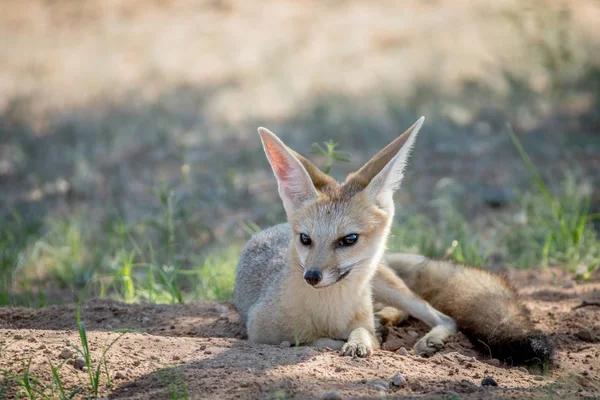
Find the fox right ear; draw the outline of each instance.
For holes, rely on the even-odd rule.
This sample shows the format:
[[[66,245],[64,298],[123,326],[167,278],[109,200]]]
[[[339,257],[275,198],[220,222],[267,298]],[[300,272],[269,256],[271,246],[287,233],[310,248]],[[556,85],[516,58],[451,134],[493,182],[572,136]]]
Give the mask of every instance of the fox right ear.
[[[277,179],[278,183],[279,193],[288,217],[296,210],[306,203],[318,199],[319,195],[307,170],[296,156],[293,151],[286,146],[277,136],[268,130],[261,127],[258,130],[267,157]]]
[[[417,135],[424,121],[424,117],[421,117],[407,130],[400,136],[382,150],[368,162],[357,172],[348,176],[346,182],[351,182],[363,187],[371,199],[378,202],[383,205],[393,207],[393,201],[392,197],[395,190],[400,186],[403,176],[404,169],[407,163],[409,155]]]

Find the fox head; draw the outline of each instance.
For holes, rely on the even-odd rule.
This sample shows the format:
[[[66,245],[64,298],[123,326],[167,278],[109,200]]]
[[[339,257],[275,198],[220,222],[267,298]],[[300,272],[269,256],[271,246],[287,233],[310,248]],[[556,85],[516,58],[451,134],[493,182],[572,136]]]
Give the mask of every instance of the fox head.
[[[321,171],[309,161],[285,145],[275,134],[264,128],[258,129],[265,152],[277,179],[279,191],[292,231],[292,262],[298,264],[303,271],[303,277],[307,284],[319,289],[328,287],[346,279],[361,279],[372,276],[383,253],[395,211],[393,194],[399,188],[411,149],[424,120],[422,116],[415,124],[376,155],[356,172],[349,175],[343,183],[339,183]]]

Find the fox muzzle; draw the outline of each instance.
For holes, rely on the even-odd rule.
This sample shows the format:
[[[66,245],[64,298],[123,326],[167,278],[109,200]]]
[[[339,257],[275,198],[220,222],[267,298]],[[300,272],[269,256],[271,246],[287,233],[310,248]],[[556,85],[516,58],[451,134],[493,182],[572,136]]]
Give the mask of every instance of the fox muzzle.
[[[323,278],[323,276],[321,272],[317,270],[309,270],[304,273],[304,279],[309,285],[314,286],[321,282]]]

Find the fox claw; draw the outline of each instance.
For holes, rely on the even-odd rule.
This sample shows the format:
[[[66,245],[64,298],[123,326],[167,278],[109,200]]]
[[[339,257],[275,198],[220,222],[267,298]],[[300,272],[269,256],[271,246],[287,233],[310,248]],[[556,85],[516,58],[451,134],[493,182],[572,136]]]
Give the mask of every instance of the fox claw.
[[[340,351],[340,354],[344,356],[360,357],[364,357],[368,356],[371,352],[371,348],[363,343],[359,342],[346,342]]]
[[[451,336],[456,333],[456,326],[453,324],[440,325],[436,326],[427,334],[415,344],[414,348],[415,354],[425,357],[431,356],[444,348],[445,341]]]
[[[444,349],[444,342],[440,338],[434,337],[429,337],[425,336],[415,344],[414,348],[415,354],[424,357],[428,357]]]

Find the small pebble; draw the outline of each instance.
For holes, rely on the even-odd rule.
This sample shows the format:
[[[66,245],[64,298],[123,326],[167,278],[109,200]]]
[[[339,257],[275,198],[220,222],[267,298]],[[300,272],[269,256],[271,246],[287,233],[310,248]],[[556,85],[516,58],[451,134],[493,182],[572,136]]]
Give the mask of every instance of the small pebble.
[[[14,337],[15,340],[22,340],[23,338],[23,336],[19,334],[15,334]]]
[[[114,379],[125,379],[127,378],[125,373],[121,371],[117,371],[114,376]]]
[[[481,383],[482,386],[498,386],[498,384],[492,377],[488,376],[484,377]]]
[[[406,383],[406,379],[400,374],[398,373],[392,377],[392,384],[399,387]]]
[[[565,289],[570,289],[575,287],[576,286],[576,282],[572,280],[565,282],[562,287]]]
[[[520,367],[516,368],[520,371],[528,374],[529,372],[526,368],[522,367]]]
[[[542,381],[544,380],[543,376],[542,376],[536,375],[538,376],[534,376],[534,380],[538,381]]]
[[[215,307],[215,309],[218,313],[223,314],[228,312],[228,307],[222,304],[216,304]]]
[[[384,381],[376,381],[374,382],[373,383],[373,388],[378,391],[384,392],[388,391],[389,387],[388,383]]]
[[[313,357],[319,355],[319,352],[314,349],[315,348],[310,347],[306,347],[304,350],[304,356],[309,357]]]
[[[73,364],[76,369],[83,369],[84,366],[86,366],[86,362],[84,358],[82,357],[78,357],[74,360]]]
[[[135,360],[133,363],[133,365],[137,367],[138,366],[141,364],[140,360]]]
[[[499,367],[501,363],[499,359],[492,358],[492,359],[486,361],[487,364],[497,367]]]
[[[62,359],[67,359],[72,357],[74,353],[73,354],[73,350],[67,347],[66,347],[62,349],[59,355]]]
[[[321,399],[326,400],[341,400],[342,398],[341,394],[339,392],[331,391],[333,392],[328,392],[324,393],[321,397]]]
[[[177,361],[181,359],[180,356],[176,355],[175,355],[171,358],[175,361]]]
[[[471,382],[467,380],[463,379],[462,381],[461,379],[460,385],[463,392],[468,393],[472,393],[478,390],[476,385]]]
[[[84,366],[80,369],[84,372],[88,372],[88,367],[86,366]]]
[[[376,384],[372,386],[376,391],[383,392],[387,392],[387,391],[386,387],[380,384]]]
[[[199,347],[199,351],[200,349],[201,351],[206,349],[207,346],[206,345],[202,345]]]
[[[591,331],[586,329],[579,331],[576,335],[579,339],[588,342],[593,342],[594,340],[594,338]]]
[[[291,345],[289,341],[282,341],[284,342],[280,343],[279,347],[284,348],[289,348]]]
[[[399,354],[403,356],[405,356],[409,355],[409,354],[408,350],[404,347],[400,347],[400,348],[397,352],[397,354]]]

